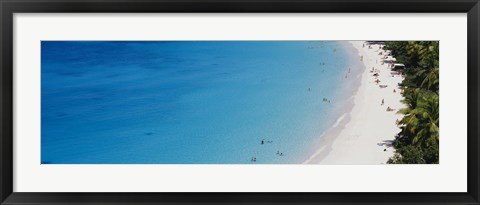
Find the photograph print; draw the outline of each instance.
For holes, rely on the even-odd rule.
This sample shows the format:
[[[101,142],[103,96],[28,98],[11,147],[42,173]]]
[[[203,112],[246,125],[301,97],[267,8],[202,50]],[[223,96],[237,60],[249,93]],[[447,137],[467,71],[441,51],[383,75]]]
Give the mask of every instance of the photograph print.
[[[439,41],[315,41],[41,41],[41,164],[243,164],[247,165],[271,164],[379,165],[384,164],[439,164]]]

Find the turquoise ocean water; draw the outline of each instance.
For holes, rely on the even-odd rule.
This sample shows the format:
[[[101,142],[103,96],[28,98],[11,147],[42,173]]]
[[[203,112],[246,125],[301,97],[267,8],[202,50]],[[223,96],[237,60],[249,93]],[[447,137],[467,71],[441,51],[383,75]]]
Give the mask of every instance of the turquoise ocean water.
[[[41,48],[41,164],[294,164],[301,163],[318,149],[322,133],[332,125],[348,107],[349,99],[359,84],[359,76],[363,68],[356,52],[350,44],[340,41],[181,41],[175,42],[153,41],[42,41]],[[252,157],[256,157],[256,162],[251,161]]]

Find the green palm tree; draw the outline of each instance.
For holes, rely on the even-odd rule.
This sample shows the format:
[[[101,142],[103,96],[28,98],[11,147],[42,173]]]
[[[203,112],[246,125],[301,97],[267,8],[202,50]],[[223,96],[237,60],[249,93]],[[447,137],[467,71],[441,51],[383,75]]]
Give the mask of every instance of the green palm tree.
[[[439,98],[437,94],[431,92],[423,95],[419,100],[418,105],[414,112],[417,116],[419,123],[416,125],[420,125],[416,128],[418,129],[413,139],[412,143],[415,145],[425,145],[428,139],[432,139],[437,142],[439,137]]]
[[[419,64],[424,68],[438,68],[439,66],[439,42],[433,41],[435,42],[429,42],[427,46],[427,53],[424,54],[426,55],[423,55],[421,60]]]
[[[439,69],[438,67],[430,70],[428,72],[423,80],[421,84],[421,87],[427,89],[431,91],[437,91],[438,93],[439,87]]]
[[[425,56],[429,49],[429,47],[424,45],[424,43],[423,42],[411,41],[409,42],[408,43],[407,48],[408,54],[412,56],[416,56],[421,59]]]
[[[411,136],[412,133],[415,133],[419,126],[419,120],[415,109],[417,106],[418,101],[420,97],[420,90],[419,88],[411,89],[406,88],[405,91],[405,97],[402,101],[407,107],[399,110],[398,113],[403,114],[404,116],[400,121],[399,123],[403,125],[404,125],[403,131],[403,135],[406,136]]]
[[[410,64],[409,66],[412,67],[416,68],[419,67],[421,60],[424,59],[425,56],[428,52],[428,47],[426,46],[421,42],[410,41],[407,45],[407,53],[409,57],[407,60],[408,60]]]

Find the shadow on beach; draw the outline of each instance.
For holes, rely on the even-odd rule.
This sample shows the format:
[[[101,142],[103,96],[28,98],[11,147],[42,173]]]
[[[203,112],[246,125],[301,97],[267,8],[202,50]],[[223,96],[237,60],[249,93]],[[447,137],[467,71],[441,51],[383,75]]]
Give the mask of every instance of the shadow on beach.
[[[384,140],[381,142],[376,144],[379,146],[381,146],[392,147],[393,145],[393,141],[395,140]]]

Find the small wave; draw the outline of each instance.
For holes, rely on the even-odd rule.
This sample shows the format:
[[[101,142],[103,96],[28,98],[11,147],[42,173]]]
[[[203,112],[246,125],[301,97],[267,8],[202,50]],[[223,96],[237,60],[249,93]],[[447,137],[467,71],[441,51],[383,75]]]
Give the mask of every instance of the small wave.
[[[341,115],[336,121],[332,127],[333,127],[333,128],[338,126],[342,121],[345,117],[347,113],[345,113]]]

